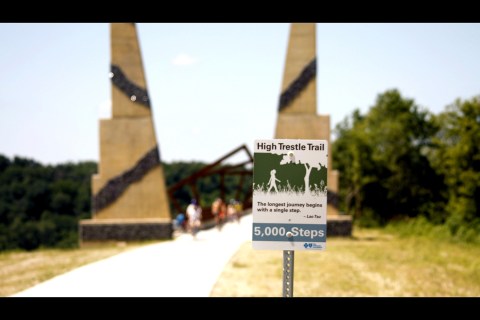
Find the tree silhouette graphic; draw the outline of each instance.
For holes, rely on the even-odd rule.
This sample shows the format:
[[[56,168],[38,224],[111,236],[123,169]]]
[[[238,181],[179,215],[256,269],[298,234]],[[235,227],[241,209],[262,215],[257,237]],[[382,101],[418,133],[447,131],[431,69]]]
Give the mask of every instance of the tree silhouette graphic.
[[[304,159],[302,156],[295,155],[292,153],[288,153],[290,154],[285,154],[280,162],[281,166],[290,163],[299,164],[303,164],[305,168],[304,182],[305,186],[305,193],[310,192],[310,175],[313,167],[319,170],[320,170],[321,166],[319,162]]]
[[[327,168],[319,163],[316,163],[303,158],[299,154],[292,157],[287,154],[254,153],[254,167],[253,188],[255,193],[262,193],[266,194],[270,188],[271,173],[274,168],[276,171],[276,176],[281,182],[277,180],[278,194],[289,193],[303,194],[309,191],[311,195],[321,195],[326,191],[327,177]]]

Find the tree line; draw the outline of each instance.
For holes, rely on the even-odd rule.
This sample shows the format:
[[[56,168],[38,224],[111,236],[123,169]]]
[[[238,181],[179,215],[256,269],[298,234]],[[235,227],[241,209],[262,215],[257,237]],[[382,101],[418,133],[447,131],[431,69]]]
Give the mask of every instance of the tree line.
[[[414,100],[403,97],[398,90],[388,90],[378,96],[374,105],[364,115],[357,109],[335,127],[336,138],[333,144],[333,166],[340,171],[340,206],[343,211],[352,215],[359,224],[365,226],[384,225],[390,222],[419,216],[434,225],[445,225],[450,233],[466,239],[480,235],[480,98],[476,97],[469,100],[457,100],[446,108],[439,114],[434,114],[417,105]]]
[[[0,250],[14,249],[18,248],[32,250],[40,246],[65,248],[75,246],[78,242],[78,220],[90,217],[90,177],[98,169],[95,162],[68,163],[55,166],[49,165],[45,166],[33,160],[16,156],[12,160],[0,154]]]
[[[433,114],[417,105],[413,99],[404,98],[398,90],[389,90],[379,95],[374,105],[364,115],[357,109],[336,126],[333,146],[333,166],[340,171],[340,210],[352,215],[357,223],[364,226],[379,226],[407,218],[419,218],[427,220],[430,224],[445,226],[450,234],[466,240],[476,237],[480,234],[480,99],[458,100],[448,106],[439,114]],[[16,157],[10,159],[0,154],[0,250],[22,249],[31,250],[41,247],[75,247],[78,243],[78,220],[91,218],[91,176],[97,172],[97,163],[92,161],[54,165],[44,165],[31,159]],[[172,185],[207,165],[201,162],[173,162],[163,164],[167,186]],[[214,175],[199,179],[196,186],[201,196],[200,203],[204,206],[209,206],[219,194],[220,176]],[[225,200],[234,198],[239,176],[225,176]],[[175,196],[184,209],[193,196],[188,186],[175,191]],[[247,178],[242,187],[245,193],[251,188],[252,180]],[[172,207],[172,215],[178,214]]]
[[[0,251],[18,249],[32,250],[41,247],[69,248],[78,246],[78,220],[91,218],[91,176],[97,172],[97,162],[91,161],[53,165],[44,165],[34,160],[16,156],[11,159],[0,154]],[[167,187],[199,170],[207,164],[200,162],[173,162],[163,164]],[[214,199],[220,195],[220,178],[218,174],[200,179],[197,183],[197,188],[201,196],[200,203],[204,206],[210,206]],[[224,182],[225,190],[225,197],[229,199],[234,197],[239,177],[235,176],[225,176]],[[174,195],[184,209],[189,204],[193,196],[190,188],[182,187]],[[251,184],[251,179],[245,179],[242,190],[246,191]],[[172,206],[172,216],[177,215]]]

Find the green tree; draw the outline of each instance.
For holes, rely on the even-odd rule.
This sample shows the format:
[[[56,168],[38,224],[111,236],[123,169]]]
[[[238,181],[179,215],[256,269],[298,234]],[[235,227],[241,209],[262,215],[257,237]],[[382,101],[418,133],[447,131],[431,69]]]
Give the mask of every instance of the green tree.
[[[477,224],[480,217],[480,97],[464,101],[458,100],[448,106],[445,111],[434,118],[435,123],[441,128],[434,137],[433,141],[436,147],[430,151],[429,156],[434,167],[444,178],[445,183],[448,187],[447,197],[448,201],[445,211],[449,213],[447,222],[453,234],[457,233],[463,224]]]
[[[372,153],[371,147],[364,126],[363,117],[358,109],[352,113],[351,118],[345,118],[342,122],[337,125],[335,130],[337,137],[332,147],[334,156],[333,161],[334,167],[340,171],[340,196],[345,201],[341,205],[341,209],[353,214],[354,218],[360,218],[364,206],[365,188],[370,184],[377,181],[374,163],[371,157]]]
[[[431,120],[431,114],[416,105],[412,99],[403,98],[398,90],[391,90],[379,95],[374,106],[372,106],[367,114],[362,116],[357,109],[352,115],[351,120],[347,119],[336,128],[337,138],[333,146],[334,164],[340,171],[340,187],[346,187],[347,192],[343,194],[347,210],[353,210],[355,217],[368,216],[383,223],[398,215],[415,216],[428,211],[432,202],[441,201],[442,180],[440,176],[433,170],[426,155],[428,149],[432,147],[431,138],[437,129]]]
[[[393,215],[399,214],[413,216],[424,211],[424,204],[434,201],[439,195],[431,193],[442,183],[440,177],[436,175],[429,162],[425,151],[431,147],[431,138],[437,129],[431,122],[431,114],[417,106],[413,100],[402,98],[398,90],[391,90],[379,96],[375,105],[371,109],[365,120],[369,138],[373,147],[372,157],[375,164],[379,169],[380,178],[379,182],[387,191],[387,200],[391,207],[390,211],[381,214],[389,218],[389,212]]]

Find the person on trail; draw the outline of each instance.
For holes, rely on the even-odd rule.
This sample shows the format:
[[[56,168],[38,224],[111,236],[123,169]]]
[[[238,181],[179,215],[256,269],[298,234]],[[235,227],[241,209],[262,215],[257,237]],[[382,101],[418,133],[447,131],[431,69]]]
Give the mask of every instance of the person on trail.
[[[189,230],[192,234],[193,237],[196,237],[196,233],[197,233],[201,225],[202,211],[201,207],[198,205],[196,199],[192,199],[191,203],[187,206],[186,213],[188,218],[188,222]]]
[[[240,217],[239,216],[240,212],[238,211],[237,210],[236,201],[235,199],[231,199],[227,207],[227,212],[228,220],[231,221],[235,221],[239,222],[240,221]]]
[[[267,192],[271,192],[270,191],[273,187],[278,194],[278,190],[276,185],[276,181],[281,182],[280,180],[276,178],[275,173],[276,175],[276,170],[274,169],[272,169],[270,179],[268,183],[269,184],[269,188]]]
[[[175,229],[180,231],[184,231],[185,229],[185,215],[183,213],[179,213],[176,217],[175,222]]]
[[[222,206],[223,206],[223,202],[221,198],[217,198],[212,204],[211,209],[213,217],[214,215],[215,223],[216,225],[219,230],[221,229],[224,217],[223,209]]]
[[[238,200],[236,200],[235,203],[235,209],[237,213],[237,222],[240,222],[240,219],[242,215],[243,210],[243,206],[241,202]]]

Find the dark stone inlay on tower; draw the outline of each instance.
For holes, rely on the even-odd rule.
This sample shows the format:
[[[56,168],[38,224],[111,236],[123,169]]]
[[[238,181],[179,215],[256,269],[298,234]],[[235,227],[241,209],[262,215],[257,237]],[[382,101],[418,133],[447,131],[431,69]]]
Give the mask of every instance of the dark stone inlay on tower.
[[[148,108],[150,108],[150,101],[147,90],[138,86],[127,78],[119,66],[111,64],[111,79],[113,84],[117,87],[125,94],[134,102],[139,103]]]
[[[132,183],[139,181],[152,169],[160,164],[160,158],[158,152],[158,146],[156,146],[141,158],[132,168],[109,180],[105,186],[93,197],[93,208],[94,212],[97,212],[104,208],[116,200],[128,187]]]
[[[316,58],[314,58],[302,71],[300,74],[289,86],[281,95],[279,101],[279,105],[278,110],[280,111],[289,105],[299,94],[303,89],[305,89],[308,84],[311,80],[315,78],[316,74],[317,65],[316,64]]]

